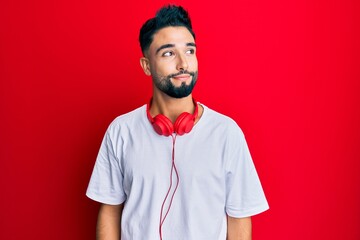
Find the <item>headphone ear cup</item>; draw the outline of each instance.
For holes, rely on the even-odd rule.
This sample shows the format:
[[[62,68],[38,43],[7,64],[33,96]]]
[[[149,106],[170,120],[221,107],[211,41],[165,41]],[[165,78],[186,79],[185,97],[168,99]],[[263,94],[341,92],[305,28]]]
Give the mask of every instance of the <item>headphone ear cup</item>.
[[[153,118],[154,122],[152,124],[155,131],[160,135],[168,136],[172,134],[174,131],[173,125],[171,121],[165,116],[161,114],[158,115]]]
[[[176,121],[174,125],[175,132],[179,135],[182,135],[191,131],[194,125],[194,117],[192,114],[185,112],[181,114],[180,114]]]

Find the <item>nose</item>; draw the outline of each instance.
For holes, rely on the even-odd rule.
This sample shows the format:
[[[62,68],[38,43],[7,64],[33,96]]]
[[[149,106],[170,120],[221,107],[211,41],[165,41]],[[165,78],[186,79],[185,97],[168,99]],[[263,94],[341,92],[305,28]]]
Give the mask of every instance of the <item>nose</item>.
[[[177,64],[177,70],[181,71],[182,70],[187,70],[188,68],[188,63],[186,58],[187,57],[181,54],[178,55]]]

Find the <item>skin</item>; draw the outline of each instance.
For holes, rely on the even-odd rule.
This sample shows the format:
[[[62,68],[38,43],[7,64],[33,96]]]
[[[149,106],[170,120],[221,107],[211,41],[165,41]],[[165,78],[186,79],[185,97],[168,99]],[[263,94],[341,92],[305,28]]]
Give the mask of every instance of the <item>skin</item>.
[[[96,232],[96,239],[99,240],[119,240],[121,235],[120,232],[121,220],[122,212],[124,204],[118,205],[113,205],[101,204],[100,209],[98,214],[98,218]]]
[[[183,70],[194,72],[198,70],[198,64],[196,56],[196,47],[190,45],[195,44],[195,41],[190,32],[184,27],[167,27],[160,30],[154,35],[153,40],[148,50],[144,53],[145,55],[140,61],[141,66],[145,74],[149,76],[156,74],[158,76],[167,76],[171,74],[175,74]],[[186,97],[179,99],[170,97],[156,87],[153,81],[153,101],[150,110],[150,114],[154,116],[161,113],[168,117],[173,123],[182,112],[186,112],[193,113],[194,107],[192,100],[192,94]],[[192,80],[191,76],[185,74],[171,79],[171,82],[177,87],[179,87],[183,81],[188,85]],[[200,107],[197,122],[201,116],[203,109]],[[172,45],[172,47],[164,47],[168,45]]]
[[[251,240],[252,238],[252,226],[251,217],[239,218],[235,218],[228,216],[227,219],[227,240]]]
[[[193,113],[194,109],[192,98],[192,94],[186,97],[180,98],[174,98],[169,96],[157,88],[155,84],[155,77],[163,77],[183,71],[198,72],[198,63],[196,55],[196,50],[195,41],[190,32],[184,27],[167,27],[160,30],[154,35],[153,40],[149,48],[144,54],[145,56],[140,59],[140,64],[145,74],[149,76],[153,76],[153,99],[150,110],[150,115],[164,114],[174,123],[177,118],[181,113],[186,112]],[[120,226],[123,204],[119,205],[110,205],[102,204],[99,212],[97,228],[97,240],[116,240],[120,239]],[[251,240],[251,218],[235,218],[228,216],[227,240]],[[184,82],[188,85],[192,79],[192,75],[184,74],[169,79],[177,88]],[[195,123],[200,119],[204,109],[199,104],[199,112]]]

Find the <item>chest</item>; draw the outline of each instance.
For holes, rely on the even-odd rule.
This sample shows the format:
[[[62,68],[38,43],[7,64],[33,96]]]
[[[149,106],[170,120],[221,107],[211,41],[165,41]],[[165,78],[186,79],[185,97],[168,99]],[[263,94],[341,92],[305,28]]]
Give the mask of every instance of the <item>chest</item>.
[[[222,146],[216,139],[197,137],[193,135],[189,136],[185,136],[177,137],[174,145],[171,137],[166,137],[150,138],[142,137],[124,145],[121,162],[124,176],[125,191],[130,192],[134,185],[137,187],[140,185],[144,188],[159,188],[160,192],[166,188],[170,178],[174,156],[174,164],[177,170],[181,184],[188,187],[206,186],[210,184],[214,187],[222,188],[225,180],[224,167],[224,151]]]

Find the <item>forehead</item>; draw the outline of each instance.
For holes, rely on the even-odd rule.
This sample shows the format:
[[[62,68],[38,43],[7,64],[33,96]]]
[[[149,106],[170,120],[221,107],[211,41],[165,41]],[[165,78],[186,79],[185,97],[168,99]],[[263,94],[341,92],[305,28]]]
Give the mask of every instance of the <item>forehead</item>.
[[[194,43],[195,41],[192,35],[186,27],[180,27],[182,26],[178,27],[166,27],[161,29],[153,35],[153,40],[150,46],[149,50],[152,52],[161,46],[167,44],[173,44],[176,46],[174,47],[181,46],[186,46],[186,43]]]

